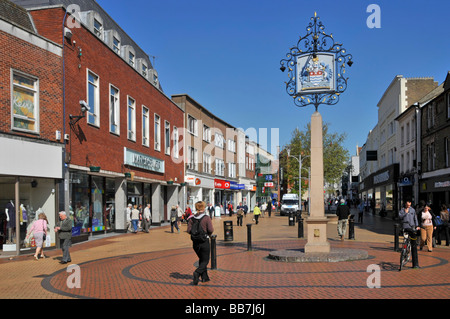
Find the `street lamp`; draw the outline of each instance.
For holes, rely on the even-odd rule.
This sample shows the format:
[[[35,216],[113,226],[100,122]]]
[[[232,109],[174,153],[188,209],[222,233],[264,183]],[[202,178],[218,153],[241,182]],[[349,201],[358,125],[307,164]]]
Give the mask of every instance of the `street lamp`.
[[[288,157],[290,157],[296,159],[299,163],[299,202],[300,210],[302,210],[301,197],[302,197],[301,192],[301,179],[302,161],[307,158],[311,156],[308,155],[303,157],[302,156],[301,154],[298,155],[298,159],[296,156],[292,155],[290,155],[290,150],[288,147]]]

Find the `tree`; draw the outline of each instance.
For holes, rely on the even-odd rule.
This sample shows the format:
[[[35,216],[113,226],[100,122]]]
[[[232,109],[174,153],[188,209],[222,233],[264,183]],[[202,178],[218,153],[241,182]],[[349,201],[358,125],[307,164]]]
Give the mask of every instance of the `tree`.
[[[288,156],[288,153],[298,159],[300,153],[302,156],[302,194],[308,187],[306,178],[310,167],[310,156],[311,132],[310,123],[308,123],[304,131],[300,131],[297,127],[292,133],[292,137],[289,143],[280,155],[280,166],[283,167],[286,176],[289,180],[293,193],[298,193],[298,179],[299,161]],[[327,185],[337,184],[340,180],[349,160],[349,152],[342,146],[346,138],[346,133],[340,134],[330,132],[328,123],[324,123],[323,127],[324,163],[324,180]]]

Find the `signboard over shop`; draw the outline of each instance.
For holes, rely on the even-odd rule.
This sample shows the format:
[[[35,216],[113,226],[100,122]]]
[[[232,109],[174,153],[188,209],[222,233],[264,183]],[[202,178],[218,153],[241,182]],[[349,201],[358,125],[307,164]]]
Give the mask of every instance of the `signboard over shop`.
[[[215,188],[224,189],[238,190],[245,189],[245,184],[239,184],[235,182],[232,182],[224,180],[219,179],[215,179],[214,182],[214,186]]]
[[[164,161],[130,149],[124,147],[124,164],[159,173],[165,173],[165,168]]]

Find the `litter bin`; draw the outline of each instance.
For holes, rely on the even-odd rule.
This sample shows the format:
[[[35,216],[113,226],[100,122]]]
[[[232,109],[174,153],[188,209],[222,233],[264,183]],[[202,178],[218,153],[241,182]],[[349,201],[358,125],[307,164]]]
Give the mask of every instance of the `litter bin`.
[[[294,212],[290,211],[292,212],[289,212],[289,226],[295,226],[295,219]]]
[[[224,221],[224,241],[233,241],[233,222],[231,221]]]

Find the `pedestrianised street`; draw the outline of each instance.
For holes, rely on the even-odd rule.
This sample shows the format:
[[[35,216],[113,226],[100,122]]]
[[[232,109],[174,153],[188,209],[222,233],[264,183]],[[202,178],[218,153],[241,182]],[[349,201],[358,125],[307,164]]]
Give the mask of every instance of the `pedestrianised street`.
[[[71,250],[72,263],[60,265],[61,250],[49,250],[45,252],[47,258],[36,261],[32,255],[25,255],[0,258],[2,278],[1,298],[12,299],[98,298],[103,299],[173,299],[196,300],[212,299],[233,300],[237,298],[262,304],[268,299],[413,299],[418,297],[410,291],[420,291],[420,298],[433,299],[447,298],[450,285],[450,250],[444,241],[430,252],[419,250],[419,269],[412,269],[410,262],[402,271],[398,271],[400,254],[394,250],[394,220],[366,213],[363,224],[355,223],[355,239],[348,240],[348,233],[343,242],[338,238],[335,218],[329,217],[327,236],[332,249],[354,249],[367,251],[368,258],[361,260],[334,262],[287,262],[275,261],[268,258],[269,252],[282,249],[301,252],[307,240],[298,237],[298,223],[290,227],[288,218],[277,213],[268,218],[267,214],[255,225],[250,214],[245,217],[243,226],[236,226],[236,217],[213,218],[216,238],[216,269],[211,269],[211,261],[207,267],[211,281],[192,286],[192,275],[198,259],[191,247],[192,243],[186,231],[186,224],[181,224],[180,233],[172,233],[169,226],[151,228],[150,233],[113,234],[93,237],[89,241],[72,245]],[[224,241],[224,221],[233,221],[233,240]],[[248,227],[251,227],[251,250],[248,250]]]

